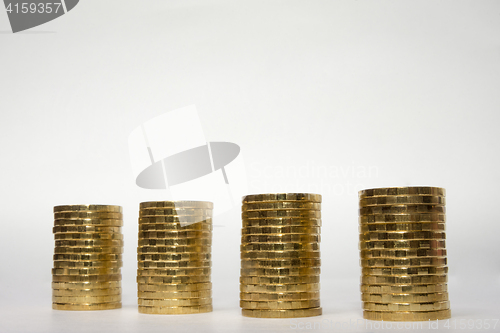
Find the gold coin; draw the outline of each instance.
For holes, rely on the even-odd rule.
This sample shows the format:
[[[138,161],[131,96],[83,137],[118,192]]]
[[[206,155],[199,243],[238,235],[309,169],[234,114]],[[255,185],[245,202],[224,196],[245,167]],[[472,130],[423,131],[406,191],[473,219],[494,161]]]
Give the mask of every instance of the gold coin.
[[[205,201],[152,201],[148,202],[140,202],[140,209],[153,208],[176,208],[174,209],[183,208],[194,208],[209,209],[213,209],[213,203]]]
[[[386,267],[409,266],[443,266],[447,265],[447,258],[436,258],[432,257],[430,258],[408,258],[392,259],[388,258],[368,259],[362,259],[359,264],[363,267]]]
[[[366,224],[360,225],[359,229],[360,233],[382,232],[401,231],[408,231],[412,232],[417,231],[439,231],[444,232],[446,227],[445,228],[445,223],[420,223],[382,223]]]
[[[240,283],[243,284],[273,285],[294,284],[304,284],[319,283],[320,279],[319,275],[300,275],[296,276],[240,276]]]
[[[190,283],[188,284],[195,283],[206,283],[210,282],[210,278],[209,274],[204,276],[137,276],[137,283],[152,284],[171,284]]]
[[[167,292],[190,292],[211,290],[213,284],[209,283],[202,283],[180,284],[138,284],[138,291],[141,292],[160,292],[158,293]]]
[[[321,217],[321,211],[301,210],[269,210],[265,211],[242,211],[242,219],[257,219],[268,218],[289,217],[313,218],[317,219]]]
[[[267,277],[274,276],[280,276],[307,275],[320,275],[320,267],[294,267],[292,268],[242,268],[240,271],[242,276],[263,276]]]
[[[113,268],[103,267],[101,268],[88,268],[82,269],[60,268],[53,268],[52,270],[52,274],[55,275],[89,275],[112,274],[120,274],[120,268]]]
[[[448,267],[434,267],[419,266],[415,267],[408,267],[376,268],[362,267],[362,274],[367,275],[397,276],[402,275],[443,275],[448,273]]]
[[[115,261],[109,261],[105,260],[103,261],[54,261],[54,268],[119,268],[123,266],[123,261],[119,260]]]
[[[443,284],[448,282],[447,275],[433,275],[411,276],[375,276],[361,275],[361,284],[371,284],[375,285],[382,284]]]
[[[211,268],[181,268],[177,269],[138,269],[137,274],[139,276],[192,276],[207,275],[211,274]]]
[[[360,256],[362,259],[379,258],[398,258],[421,257],[446,257],[447,253],[446,249],[410,249],[406,250],[360,250]]]
[[[178,231],[174,232],[168,231],[139,231],[138,236],[139,240],[144,240],[148,239],[157,240],[166,240],[174,242],[188,242],[200,240],[211,240],[211,232],[205,231],[184,231],[180,233]],[[179,237],[183,235],[185,237]]]
[[[314,308],[320,306],[320,300],[284,301],[264,301],[260,302],[250,301],[246,301],[240,300],[240,307],[247,309],[277,309],[275,310],[284,309],[297,309]]]
[[[208,261],[164,261],[160,262],[156,261],[146,261],[138,262],[138,267],[141,269],[146,269],[151,268],[155,269],[172,268],[196,268],[211,267],[211,261],[207,260]]]
[[[55,261],[74,261],[105,260],[114,261],[118,260],[122,260],[122,255],[120,254],[106,254],[97,253],[93,254],[54,254],[53,259]]]
[[[54,212],[54,219],[56,220],[63,219],[61,220],[72,219],[116,219],[120,220],[124,217],[122,213],[107,212],[100,212],[80,211],[75,212]]]
[[[85,303],[83,304],[92,303],[113,303],[121,301],[121,295],[110,295],[106,296],[52,296],[52,302],[57,303]]]
[[[280,284],[268,285],[260,285],[240,284],[240,292],[266,293],[276,293],[299,292],[314,292],[320,290],[320,283],[306,283],[304,284],[286,284],[278,285]]]
[[[380,241],[360,242],[359,247],[361,250],[380,249],[442,249],[446,248],[444,240],[398,240],[396,241]]]
[[[139,216],[195,216],[212,217],[212,209],[190,208],[174,208],[176,209],[168,208],[144,208],[139,210]]]
[[[67,289],[71,291],[82,291],[87,290],[91,291],[94,290],[99,290],[103,289],[108,290],[119,288],[121,288],[121,281],[108,281],[104,282],[52,282],[52,288],[59,290]]]
[[[54,236],[55,240],[110,240],[123,240],[123,235],[119,233],[56,233]]]
[[[183,253],[187,252],[202,253],[211,253],[211,246],[172,246],[168,247],[154,246],[145,246],[137,248],[138,254],[147,253]]]
[[[311,218],[305,218],[283,217],[273,218],[251,219],[242,219],[242,227],[259,227],[286,226],[313,226],[320,227],[322,224],[321,219]]]
[[[58,219],[54,220],[54,227],[80,227],[84,226],[89,227],[89,226],[112,227],[119,227],[123,226],[123,219],[104,219],[90,218],[86,219],[80,218],[82,219]]]
[[[450,308],[450,301],[443,301],[441,302],[419,303],[387,303],[389,304],[381,303],[375,303],[363,302],[363,310],[376,311],[433,311],[446,310]]]
[[[122,208],[121,206],[111,205],[89,204],[91,205],[66,205],[54,206],[53,212],[65,212],[86,211],[96,211],[111,212],[122,213]]]
[[[122,288],[114,288],[110,289],[91,289],[83,290],[61,289],[52,289],[52,295],[55,296],[78,297],[89,296],[93,297],[98,296],[102,296],[121,295]]]
[[[165,307],[188,306],[193,306],[212,305],[212,300],[211,296],[206,298],[198,298],[176,299],[145,299],[139,298],[138,301],[139,306],[152,306]]]
[[[162,231],[166,233],[166,237],[170,238],[187,237],[200,237],[202,236],[207,237],[211,236],[211,232],[212,228],[210,226],[200,227],[197,229],[189,228],[189,226],[184,229],[174,230],[176,229],[169,229],[169,227],[165,225],[159,224],[140,224],[139,227],[139,232],[144,231]]]
[[[444,292],[445,293],[432,293],[416,294],[418,293],[410,294],[362,294],[361,298],[363,302],[380,303],[425,303],[447,301],[449,300],[448,293]]]
[[[104,274],[100,275],[52,275],[52,281],[55,282],[98,282],[117,281],[121,281],[121,274]]]
[[[168,216],[162,215],[164,216],[157,216],[139,217],[139,224],[147,223],[150,224],[156,223],[173,224],[178,224],[184,226],[194,224],[204,224],[212,225],[212,217],[204,217],[188,215],[184,216]]]
[[[121,247],[55,247],[54,249],[54,253],[57,254],[90,254],[94,253],[105,254],[119,254],[123,253],[123,248]]]
[[[100,310],[104,310],[117,309],[122,307],[121,302],[118,302],[114,303],[106,303],[88,304],[84,304],[58,303],[54,303],[52,304],[52,308],[56,310],[66,310],[83,311]]]
[[[289,233],[298,234],[321,234],[321,227],[313,227],[291,226],[284,226],[282,227],[246,227],[242,228],[242,235],[263,234],[285,234]]]
[[[276,293],[266,293],[244,292],[240,292],[240,299],[246,301],[255,301],[259,302],[272,301],[289,301],[312,300],[319,300],[320,294],[319,292],[298,292]]]
[[[320,259],[320,251],[302,251],[296,250],[294,251],[283,251],[277,252],[259,251],[255,251],[251,252],[241,251],[241,259],[249,259],[256,260],[254,259],[267,260],[287,260],[303,258],[304,259]]]
[[[187,225],[200,223],[205,224],[211,224],[213,219],[213,214],[201,215],[196,214],[192,215],[186,215],[181,213],[176,215],[166,214],[162,214],[150,215],[151,212],[143,213],[139,212],[139,224],[146,223],[145,220],[157,220],[151,223],[159,223],[172,224],[179,223],[182,225]],[[166,222],[159,222],[163,220]]]
[[[117,235],[121,233],[121,226],[114,227],[102,226],[83,225],[75,226],[67,226],[57,226],[53,227],[53,233],[56,234],[68,233],[72,234],[77,233],[81,234],[82,233],[86,233],[100,235]]]
[[[277,202],[261,202],[247,203],[243,203],[242,208],[243,211],[250,211],[273,210],[321,210],[321,203],[309,202],[286,202],[281,201]]]
[[[177,224],[162,224],[158,223],[148,224],[144,223],[139,225],[139,231],[158,230],[165,230],[166,232],[185,231],[209,231],[213,230],[212,225],[208,224],[203,224],[197,223],[184,226]]]
[[[359,206],[362,207],[372,206],[389,205],[414,204],[440,205],[445,205],[446,201],[445,197],[440,196],[424,195],[417,196],[391,196],[381,197],[359,198]]]
[[[413,294],[434,293],[447,292],[447,284],[437,284],[407,285],[403,284],[397,285],[375,285],[361,284],[361,293],[388,294]]]
[[[291,259],[287,260],[283,259],[275,260],[268,260],[242,259],[241,264],[241,268],[285,268],[308,267],[318,267],[322,264],[320,259],[310,259],[306,258],[304,259]]]
[[[247,243],[319,243],[321,238],[320,239],[320,235],[298,234],[287,234],[283,235],[246,235],[241,237],[243,245],[247,245]]]
[[[416,213],[420,214],[424,213],[429,214],[429,213],[440,214],[445,214],[446,210],[444,206],[440,205],[410,204],[404,205],[381,206],[359,207],[359,213],[361,216],[368,215],[375,215],[379,214],[383,215],[392,214],[411,214]]]
[[[148,239],[142,239],[140,237],[138,243],[140,247],[145,246],[211,246],[212,240],[204,238],[200,239],[166,239],[156,238],[152,239],[146,238]]]
[[[359,191],[359,196],[362,197],[385,196],[404,195],[424,195],[445,196],[445,189],[438,187],[419,187],[414,186],[410,187],[395,187],[381,188],[367,189]]]
[[[271,243],[267,244],[265,243],[249,244],[245,244],[240,246],[241,252],[247,252],[258,251],[262,253],[275,253],[279,256],[279,252],[273,252],[276,251],[286,251],[285,256],[287,252],[294,253],[298,251],[319,251],[320,247],[318,243],[315,242],[311,243]]]
[[[173,307],[169,307],[147,306],[139,306],[139,313],[146,314],[171,314],[175,315],[182,314],[189,314],[206,313],[214,311],[212,305],[204,305],[202,306],[195,306]]]
[[[150,300],[155,299],[164,299],[162,300],[171,299],[180,299],[203,298],[211,298],[212,294],[211,290],[202,290],[200,291],[186,291],[170,292],[148,291],[138,291],[138,298],[146,299]]]
[[[368,215],[360,216],[359,219],[360,224],[371,223],[415,223],[419,222],[423,223],[432,222],[438,222],[443,223],[447,220],[445,214],[439,213],[412,213],[408,214],[388,214]]]
[[[144,237],[139,236],[139,240],[151,239],[156,240],[169,240],[165,243],[172,243],[184,241],[187,243],[192,243],[193,241],[197,241],[193,243],[208,243],[211,244],[212,236],[211,232],[207,231],[180,231],[176,232],[167,232],[164,238],[160,237],[156,238],[152,238]],[[192,245],[183,245],[186,246],[200,246],[195,244],[194,244]],[[156,236],[161,236],[158,232]],[[176,245],[170,245],[173,246],[178,246]],[[209,244],[205,246],[210,246]]]
[[[307,201],[316,202],[320,203],[322,199],[321,195],[317,194],[303,193],[274,193],[270,194],[261,194],[247,195],[243,197],[242,202],[245,203],[267,201]]]
[[[420,321],[439,320],[443,320],[451,318],[451,310],[447,309],[448,310],[432,311],[410,312],[389,312],[367,311],[363,311],[363,318],[368,320],[389,321]]]
[[[242,309],[242,315],[246,317],[263,318],[294,318],[307,317],[318,316],[322,315],[322,310],[321,306],[316,308],[301,309],[283,310],[266,310],[246,309]]]
[[[190,260],[197,260],[195,261],[204,260],[211,260],[211,253],[202,253],[196,252],[194,253],[175,253],[155,254],[151,253],[147,254],[137,254],[138,261],[169,261]]]
[[[430,239],[446,239],[446,232],[424,231],[420,231],[410,232],[402,231],[400,232],[372,232],[365,234],[360,234],[359,241],[365,241],[388,240],[406,240],[425,239],[429,240]]]
[[[97,240],[55,240],[55,246],[58,247],[105,247],[103,246],[110,247],[123,247],[123,240],[99,239]]]

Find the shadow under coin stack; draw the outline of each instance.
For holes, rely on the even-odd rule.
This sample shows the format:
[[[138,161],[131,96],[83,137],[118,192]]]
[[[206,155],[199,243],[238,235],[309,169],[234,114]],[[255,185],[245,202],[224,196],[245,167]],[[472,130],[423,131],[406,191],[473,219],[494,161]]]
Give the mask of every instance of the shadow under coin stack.
[[[322,314],[320,303],[320,254],[319,250],[321,219],[321,196],[316,194],[296,193],[270,194],[250,195],[243,197],[242,216],[241,273],[240,282],[240,304],[243,316],[266,318],[289,318],[317,316]]]
[[[448,271],[445,244],[445,190],[437,187],[402,187],[398,188],[382,188],[359,191],[360,218],[360,252],[362,272],[361,283],[364,318],[370,320],[399,321],[420,321],[449,319],[451,315],[447,286],[447,275]]]
[[[189,314],[212,312],[211,274],[212,209],[214,205],[210,202],[194,201],[160,201],[158,202],[144,202],[140,204],[138,246],[138,271],[137,275],[139,312],[147,314]]]
[[[52,271],[53,281],[52,286],[53,290],[52,303],[53,309],[62,310],[104,310],[121,308],[121,275],[120,270],[122,266],[123,238],[120,227],[123,225],[122,210],[121,206],[99,205],[67,205],[54,207],[54,226],[53,230],[55,239],[54,267]]]

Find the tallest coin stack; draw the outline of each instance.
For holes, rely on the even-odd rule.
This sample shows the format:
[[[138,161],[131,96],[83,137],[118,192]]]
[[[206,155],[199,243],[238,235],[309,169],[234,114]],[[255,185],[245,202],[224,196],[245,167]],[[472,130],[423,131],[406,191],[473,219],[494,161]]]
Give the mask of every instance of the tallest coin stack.
[[[450,318],[451,315],[447,289],[447,275],[448,271],[445,244],[445,190],[437,187],[398,187],[363,190],[359,192],[360,218],[360,251],[362,271],[361,284],[362,299],[365,319],[391,321],[409,321],[438,320]]]
[[[288,318],[317,316],[322,314],[319,291],[320,257],[319,247],[321,220],[321,196],[316,194],[298,193],[249,195],[243,198],[242,213],[241,273],[240,284],[240,304],[243,316],[267,318]]]

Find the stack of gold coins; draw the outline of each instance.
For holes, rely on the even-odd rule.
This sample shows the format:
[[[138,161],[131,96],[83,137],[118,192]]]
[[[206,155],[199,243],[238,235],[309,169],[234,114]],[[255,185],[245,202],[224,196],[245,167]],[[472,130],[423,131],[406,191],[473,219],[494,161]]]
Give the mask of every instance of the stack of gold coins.
[[[241,273],[240,282],[240,304],[243,316],[266,318],[288,318],[318,316],[322,314],[319,291],[320,269],[320,254],[319,250],[321,219],[321,196],[316,194],[298,193],[284,193],[282,194],[270,194],[248,195],[243,198],[242,215]]]
[[[138,271],[137,275],[139,312],[147,314],[189,314],[212,312],[211,278],[211,258],[212,214],[213,204],[209,202],[195,201],[158,201],[140,203],[138,246]]]
[[[123,238],[121,231],[123,223],[121,207],[108,205],[66,205],[54,207],[54,227],[55,247],[52,290],[53,309],[62,310],[101,310],[121,308],[121,275],[120,270],[122,266]]]
[[[451,314],[447,288],[447,275],[448,271],[445,244],[445,190],[437,187],[398,187],[394,188],[381,188],[359,191],[360,218],[360,252],[362,272],[361,287],[364,315],[364,319],[391,321],[415,321],[438,320],[450,318]]]

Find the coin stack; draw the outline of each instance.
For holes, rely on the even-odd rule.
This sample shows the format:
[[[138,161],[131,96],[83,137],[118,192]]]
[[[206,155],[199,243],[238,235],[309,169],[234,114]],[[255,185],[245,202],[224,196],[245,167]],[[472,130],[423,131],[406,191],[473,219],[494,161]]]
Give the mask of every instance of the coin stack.
[[[417,321],[438,320],[450,318],[451,314],[447,288],[447,275],[448,271],[445,244],[445,190],[437,187],[396,187],[363,190],[359,192],[360,218],[360,252],[362,272],[361,285],[364,318],[371,320],[398,321]]]
[[[316,194],[298,193],[284,193],[280,194],[270,194],[248,195],[243,198],[242,213],[241,273],[240,282],[240,304],[243,316],[265,318],[288,318],[317,316],[322,314],[319,291],[320,259],[321,196]]]
[[[194,201],[157,201],[140,203],[138,246],[138,271],[137,275],[139,312],[147,314],[189,314],[212,312],[211,270],[212,209],[214,205],[210,202]]]
[[[123,225],[122,210],[121,206],[99,205],[65,205],[54,207],[54,226],[53,230],[55,239],[54,267],[52,271],[53,280],[52,285],[53,290],[52,303],[53,309],[62,310],[101,310],[121,308],[121,275],[120,270],[122,266],[123,238],[120,227]]]

